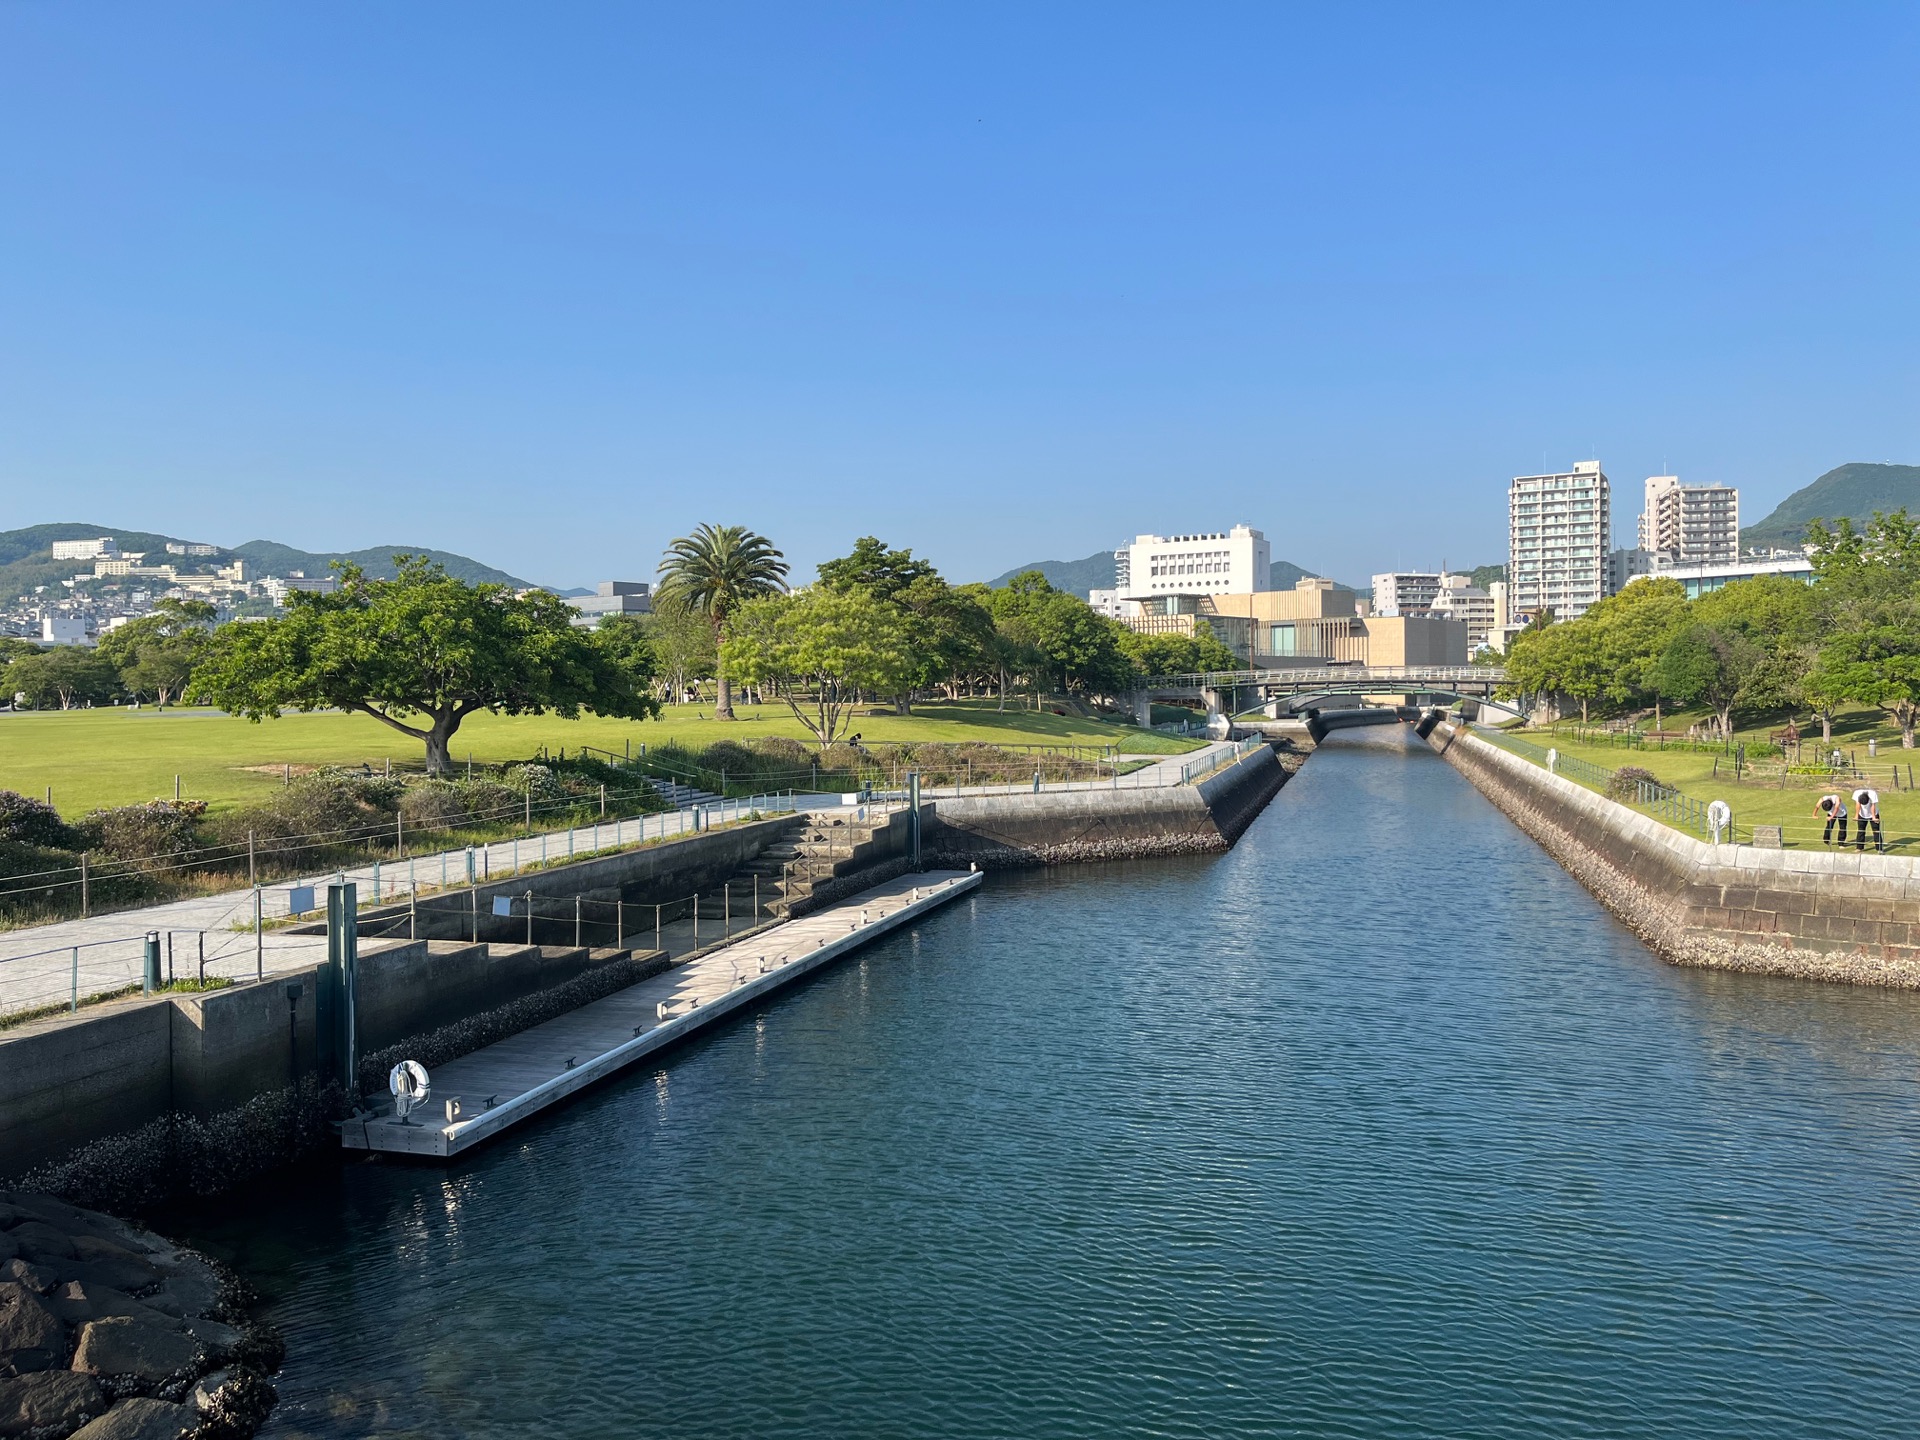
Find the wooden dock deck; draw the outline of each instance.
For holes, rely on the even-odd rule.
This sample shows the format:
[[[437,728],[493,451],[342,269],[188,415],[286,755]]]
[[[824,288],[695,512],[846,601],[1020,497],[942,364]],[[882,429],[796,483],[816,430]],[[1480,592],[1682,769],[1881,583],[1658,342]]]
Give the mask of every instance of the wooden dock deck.
[[[983,877],[973,872],[940,871],[905,875],[813,914],[772,927],[433,1070],[429,1103],[404,1123],[391,1113],[341,1123],[345,1148],[449,1159],[769,993],[976,888]]]

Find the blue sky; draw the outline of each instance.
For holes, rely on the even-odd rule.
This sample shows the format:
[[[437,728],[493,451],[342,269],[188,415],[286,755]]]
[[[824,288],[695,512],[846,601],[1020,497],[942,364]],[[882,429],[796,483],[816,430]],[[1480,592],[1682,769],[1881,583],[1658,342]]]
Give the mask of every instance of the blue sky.
[[[1629,536],[1644,475],[1740,484],[1748,518],[1839,462],[1920,459],[1920,6],[1871,6],[461,5],[14,4],[0,12],[0,527],[76,518],[234,543],[259,536],[317,548],[433,543],[554,585],[650,575],[664,541],[705,519],[761,528],[805,570],[869,531],[929,555],[957,580],[1109,546],[1136,533],[1259,524],[1280,556],[1351,579],[1391,566],[1504,559],[1506,477],[1598,454],[1616,483],[1616,533]]]

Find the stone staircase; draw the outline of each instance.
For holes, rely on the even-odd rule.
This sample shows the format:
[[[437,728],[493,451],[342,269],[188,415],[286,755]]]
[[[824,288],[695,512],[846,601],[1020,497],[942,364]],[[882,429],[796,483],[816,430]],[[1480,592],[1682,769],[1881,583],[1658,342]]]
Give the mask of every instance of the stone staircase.
[[[875,815],[870,812],[865,820],[834,815],[807,815],[787,837],[764,849],[758,857],[736,873],[735,884],[757,877],[761,908],[773,918],[792,918],[793,911],[838,877],[859,871],[876,860],[875,835],[886,836],[895,822],[906,824],[905,812]]]
[[[677,810],[718,803],[721,797],[711,792],[675,781],[649,776],[648,781],[660,796],[673,808]]]

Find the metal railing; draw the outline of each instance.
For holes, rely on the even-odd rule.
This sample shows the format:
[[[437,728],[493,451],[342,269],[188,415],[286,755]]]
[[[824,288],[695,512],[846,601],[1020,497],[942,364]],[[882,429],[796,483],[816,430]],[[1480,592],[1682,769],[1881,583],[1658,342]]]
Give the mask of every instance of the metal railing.
[[[1369,666],[1335,663],[1316,666],[1194,673],[1154,677],[1140,683],[1143,689],[1219,689],[1266,684],[1382,682],[1474,683],[1497,686],[1505,681],[1504,668],[1492,666]]]
[[[1614,793],[1618,772],[1502,732],[1481,729],[1473,732],[1481,739],[1528,760],[1553,773],[1597,789],[1608,798],[1618,798]],[[1709,811],[1713,802],[1696,799],[1663,782],[1635,778],[1634,803],[1675,828],[1698,834],[1712,841],[1715,831]],[[1731,810],[1720,832],[1729,839],[1733,833]]]

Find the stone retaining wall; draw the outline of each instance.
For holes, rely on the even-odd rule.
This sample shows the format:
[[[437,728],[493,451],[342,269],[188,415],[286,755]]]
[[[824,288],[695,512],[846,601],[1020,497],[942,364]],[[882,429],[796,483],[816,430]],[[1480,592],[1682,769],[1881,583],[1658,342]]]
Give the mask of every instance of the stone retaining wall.
[[[1085,790],[941,799],[930,810],[922,840],[923,863],[930,866],[1002,868],[1225,851],[1297,768],[1298,758],[1289,754],[1287,765],[1273,748],[1263,746],[1198,784],[1148,789]]]
[[[1582,883],[1653,950],[1672,963],[1856,984],[1920,988],[1920,863],[1911,858],[1826,850],[1775,850],[1700,841],[1560,777],[1451,724],[1442,724],[1428,742]]]

